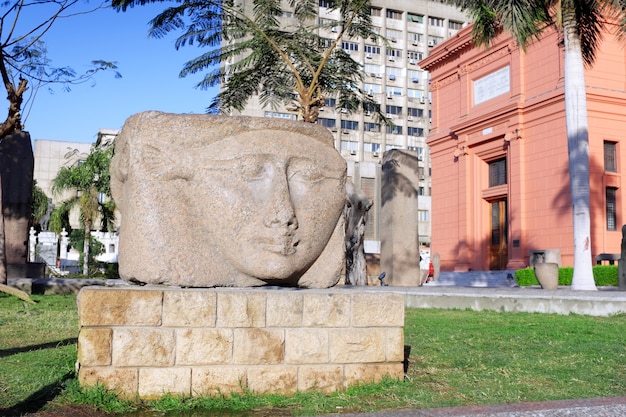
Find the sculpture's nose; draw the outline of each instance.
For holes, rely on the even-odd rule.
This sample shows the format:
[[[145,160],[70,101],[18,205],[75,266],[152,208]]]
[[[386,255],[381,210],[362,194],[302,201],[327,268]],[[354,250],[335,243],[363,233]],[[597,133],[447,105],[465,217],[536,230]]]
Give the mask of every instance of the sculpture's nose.
[[[271,184],[270,197],[268,206],[268,210],[264,218],[264,223],[266,227],[287,227],[292,230],[298,227],[296,215],[291,199],[288,181],[285,173],[275,169]]]

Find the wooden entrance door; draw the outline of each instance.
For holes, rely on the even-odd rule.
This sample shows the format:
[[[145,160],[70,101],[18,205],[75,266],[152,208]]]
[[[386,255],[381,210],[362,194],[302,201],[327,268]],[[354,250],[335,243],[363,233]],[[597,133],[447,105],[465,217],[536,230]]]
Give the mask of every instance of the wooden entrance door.
[[[491,218],[491,237],[489,253],[489,266],[490,270],[505,270],[508,259],[508,245],[507,240],[508,232],[507,199],[505,199],[490,202]]]

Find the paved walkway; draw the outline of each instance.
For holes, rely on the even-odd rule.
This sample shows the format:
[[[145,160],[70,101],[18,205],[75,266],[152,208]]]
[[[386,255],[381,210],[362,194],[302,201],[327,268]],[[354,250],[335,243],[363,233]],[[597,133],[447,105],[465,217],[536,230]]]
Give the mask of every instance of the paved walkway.
[[[599,398],[580,400],[567,400],[527,403],[506,404],[500,405],[421,409],[373,413],[341,414],[342,417],[471,417],[600,417],[626,417],[626,396],[611,398]]]

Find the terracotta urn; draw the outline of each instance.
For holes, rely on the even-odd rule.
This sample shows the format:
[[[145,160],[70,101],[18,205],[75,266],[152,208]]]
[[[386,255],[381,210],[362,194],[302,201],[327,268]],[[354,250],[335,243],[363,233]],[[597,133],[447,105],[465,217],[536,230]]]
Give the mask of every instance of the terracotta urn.
[[[558,286],[558,276],[559,268],[557,263],[551,263],[538,263],[534,265],[534,269],[535,275],[539,283],[543,289],[550,290],[555,290]]]

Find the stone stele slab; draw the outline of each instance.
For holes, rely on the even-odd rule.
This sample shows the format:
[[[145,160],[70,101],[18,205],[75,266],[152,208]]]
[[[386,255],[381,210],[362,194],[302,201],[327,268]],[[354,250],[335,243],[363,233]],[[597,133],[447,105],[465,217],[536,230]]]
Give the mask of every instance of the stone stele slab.
[[[121,216],[119,259],[121,277],[129,282],[194,287],[245,287],[271,285],[311,288],[328,288],[338,283],[344,258],[342,209],[345,201],[346,162],[334,148],[332,134],[324,127],[313,124],[267,118],[236,117],[145,112],[134,115],[127,120],[116,140],[111,170],[111,190]]]

